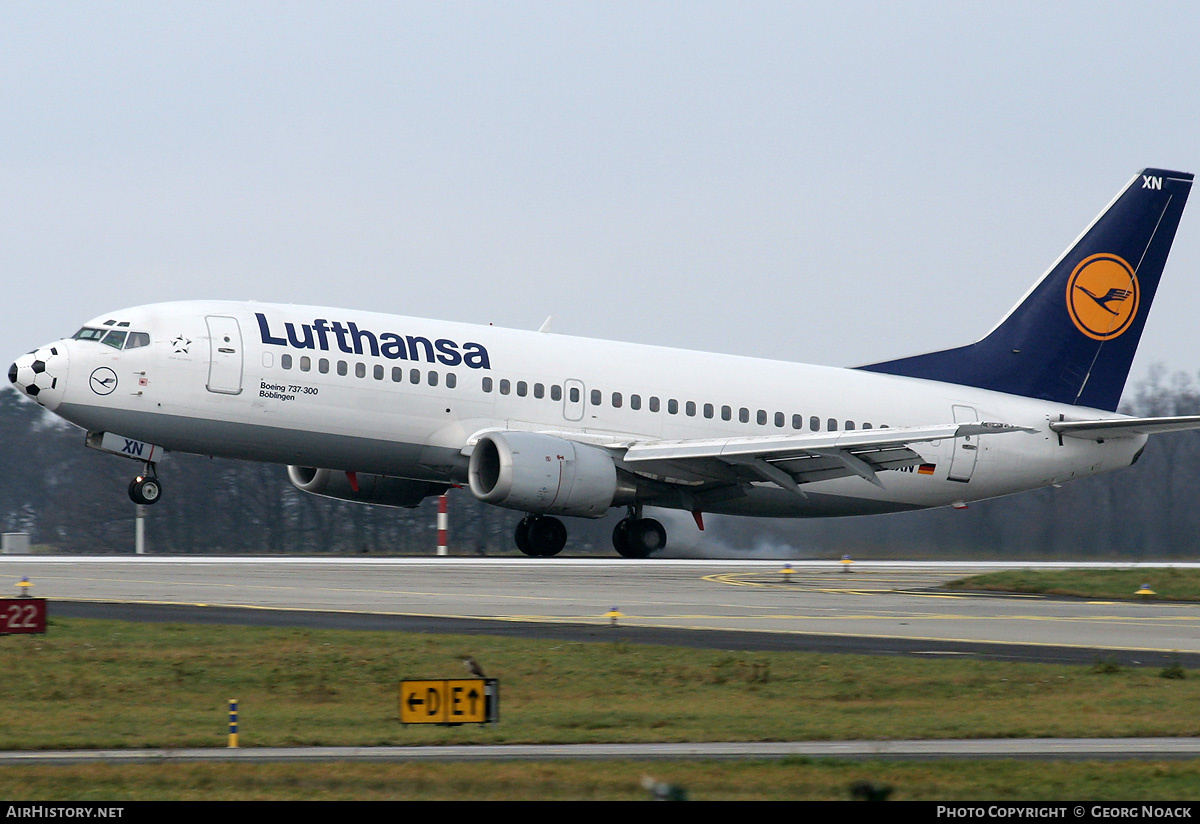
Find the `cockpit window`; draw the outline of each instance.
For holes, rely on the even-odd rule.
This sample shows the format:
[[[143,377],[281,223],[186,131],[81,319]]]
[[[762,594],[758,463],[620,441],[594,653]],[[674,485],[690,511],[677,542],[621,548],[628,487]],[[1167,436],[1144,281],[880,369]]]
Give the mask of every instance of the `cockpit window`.
[[[107,333],[104,337],[101,342],[116,349],[120,349],[123,347],[127,333],[124,331],[118,331],[114,330]]]
[[[150,334],[143,332],[127,332],[123,330],[83,327],[72,338],[76,340],[98,341],[117,349],[131,349],[144,347],[150,345],[151,341]]]

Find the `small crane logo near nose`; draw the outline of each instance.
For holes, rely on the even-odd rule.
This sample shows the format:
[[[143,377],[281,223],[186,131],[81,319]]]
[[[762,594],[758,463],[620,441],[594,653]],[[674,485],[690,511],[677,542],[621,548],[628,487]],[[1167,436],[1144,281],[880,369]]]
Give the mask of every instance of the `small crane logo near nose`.
[[[93,371],[90,377],[89,384],[93,392],[100,395],[104,395],[111,394],[116,388],[118,381],[117,376],[111,368],[107,367],[99,367]]]

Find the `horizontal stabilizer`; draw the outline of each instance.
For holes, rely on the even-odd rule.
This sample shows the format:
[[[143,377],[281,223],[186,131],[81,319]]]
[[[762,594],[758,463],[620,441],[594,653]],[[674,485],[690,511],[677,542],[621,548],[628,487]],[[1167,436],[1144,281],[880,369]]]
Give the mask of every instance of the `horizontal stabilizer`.
[[[1049,424],[1051,430],[1061,435],[1092,440],[1096,439],[1128,437],[1159,433],[1200,429],[1200,416],[1178,416],[1172,417],[1138,418],[1121,418],[1086,421],[1056,421]]]

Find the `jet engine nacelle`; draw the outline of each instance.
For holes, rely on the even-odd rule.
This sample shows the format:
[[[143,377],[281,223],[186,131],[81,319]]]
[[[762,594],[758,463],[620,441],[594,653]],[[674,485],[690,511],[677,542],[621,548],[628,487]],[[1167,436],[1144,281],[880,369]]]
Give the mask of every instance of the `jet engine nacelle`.
[[[526,432],[491,432],[480,437],[471,454],[468,471],[471,492],[481,501],[534,514],[551,514],[597,518],[603,516],[609,508],[631,498],[635,490],[620,482],[614,461],[606,451],[553,436]]]
[[[447,485],[365,473],[355,473],[356,491],[347,473],[339,470],[294,466],[288,466],[288,478],[294,486],[303,491],[327,497],[361,503],[410,508],[418,506],[424,498],[442,493],[447,489]]]

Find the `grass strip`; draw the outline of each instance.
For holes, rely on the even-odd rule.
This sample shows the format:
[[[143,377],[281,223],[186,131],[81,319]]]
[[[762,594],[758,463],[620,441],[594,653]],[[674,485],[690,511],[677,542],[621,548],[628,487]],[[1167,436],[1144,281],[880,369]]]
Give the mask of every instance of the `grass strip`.
[[[1044,594],[1106,600],[1173,601],[1200,601],[1200,569],[1163,567],[1150,569],[1078,570],[1018,570],[997,572],[973,576],[946,584],[947,588],[959,590],[994,591]],[[1147,586],[1154,595],[1137,594]]]
[[[613,643],[575,643],[513,638],[173,624],[146,625],[104,620],[54,619],[46,636],[0,636],[1,696],[6,711],[0,725],[0,749],[169,748],[225,746],[228,699],[239,700],[241,746],[316,746],[966,738],[1200,736],[1200,679],[1181,669],[1123,668],[1109,662],[1081,666],[778,652],[726,652]],[[460,656],[473,655],[490,676],[500,679],[500,723],[492,726],[402,725],[399,720],[398,681],[464,677]]]

